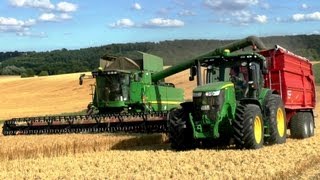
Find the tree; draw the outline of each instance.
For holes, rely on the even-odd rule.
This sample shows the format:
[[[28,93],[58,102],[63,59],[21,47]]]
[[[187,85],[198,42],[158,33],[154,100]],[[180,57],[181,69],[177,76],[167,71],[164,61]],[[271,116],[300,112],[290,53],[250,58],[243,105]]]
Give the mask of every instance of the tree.
[[[19,75],[26,72],[26,69],[23,67],[20,68],[13,65],[11,66],[7,66],[1,69],[0,72],[1,75]]]
[[[48,76],[49,75],[48,71],[42,71],[37,75],[40,76]]]

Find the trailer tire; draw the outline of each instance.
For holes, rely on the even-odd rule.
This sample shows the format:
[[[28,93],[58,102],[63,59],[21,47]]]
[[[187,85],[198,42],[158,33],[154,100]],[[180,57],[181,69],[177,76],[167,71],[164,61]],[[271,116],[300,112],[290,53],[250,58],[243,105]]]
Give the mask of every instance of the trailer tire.
[[[314,118],[312,113],[310,112],[305,112],[305,115],[307,119],[308,123],[308,136],[310,137],[314,136]]]
[[[169,116],[168,127],[169,125],[169,140],[171,143],[171,148],[177,151],[195,149],[196,145],[193,138],[193,133],[190,122],[189,121],[188,112],[184,111],[184,109],[174,109],[170,111]]]
[[[239,104],[236,110],[236,115],[235,119],[233,123],[234,137],[237,148],[244,149],[242,148],[249,149],[258,149],[262,147],[264,142],[264,131],[262,115],[261,110],[259,106],[254,104]]]
[[[290,129],[291,137],[297,139],[303,139],[309,137],[310,126],[309,125],[309,121],[307,117],[306,112],[298,112],[292,117],[291,121],[291,125]]]
[[[266,102],[266,112],[266,119],[269,124],[269,133],[270,135],[268,139],[268,143],[271,144],[281,144],[286,142],[286,138],[287,134],[286,133],[287,129],[286,116],[284,106],[282,100],[280,96],[276,94],[271,94],[267,97]]]

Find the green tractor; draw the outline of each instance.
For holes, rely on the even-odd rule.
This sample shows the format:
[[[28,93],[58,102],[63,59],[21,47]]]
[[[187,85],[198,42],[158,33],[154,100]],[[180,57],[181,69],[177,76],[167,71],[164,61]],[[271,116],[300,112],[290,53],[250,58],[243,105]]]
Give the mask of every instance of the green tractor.
[[[232,54],[227,50],[220,55],[206,56],[196,60],[190,71],[190,81],[196,76],[198,85],[193,91],[193,101],[182,103],[180,108],[175,109],[170,112],[168,124],[169,132],[169,137],[172,149],[181,150],[193,149],[200,146],[205,147],[210,147],[223,142],[229,144],[233,141],[237,148],[254,149],[261,148],[265,143],[272,144],[286,143],[286,115],[283,103],[281,97],[274,91],[263,86],[268,69],[265,57],[255,52],[251,53]]]

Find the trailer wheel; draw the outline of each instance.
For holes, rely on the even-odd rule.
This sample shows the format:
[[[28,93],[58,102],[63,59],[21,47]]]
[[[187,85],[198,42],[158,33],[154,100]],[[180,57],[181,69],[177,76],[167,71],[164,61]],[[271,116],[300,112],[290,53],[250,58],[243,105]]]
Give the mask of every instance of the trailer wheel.
[[[303,139],[309,137],[310,125],[308,118],[308,116],[306,112],[298,112],[292,117],[291,122],[291,129],[290,127],[291,137],[294,138],[299,139]]]
[[[305,115],[307,119],[308,123],[308,136],[310,137],[314,136],[314,118],[312,113],[310,112],[305,112]]]
[[[174,109],[170,111],[169,118],[168,127],[169,125],[169,140],[171,143],[171,148],[178,151],[182,150],[186,150],[193,149],[196,147],[193,137],[193,132],[190,125],[189,120],[188,113],[183,110],[185,109]]]
[[[264,130],[261,110],[258,105],[250,104],[239,104],[239,105],[236,110],[236,115],[235,119],[233,123],[234,136],[236,145],[239,148],[253,149],[257,149],[262,147],[264,142]]]
[[[281,144],[286,142],[286,129],[287,131],[286,122],[286,118],[284,106],[280,96],[275,94],[271,94],[267,97],[266,102],[266,113],[267,121],[269,124],[269,130],[270,136],[268,139],[268,143],[273,144]]]

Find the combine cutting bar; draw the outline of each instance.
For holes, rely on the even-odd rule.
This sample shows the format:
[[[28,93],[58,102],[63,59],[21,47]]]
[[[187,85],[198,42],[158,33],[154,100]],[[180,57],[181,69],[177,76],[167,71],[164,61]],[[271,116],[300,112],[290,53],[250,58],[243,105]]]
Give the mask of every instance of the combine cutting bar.
[[[87,133],[110,132],[127,132],[144,133],[167,132],[167,116],[168,112],[154,112],[152,113],[143,113],[127,114],[123,113],[119,114],[88,115],[59,116],[32,117],[30,118],[16,118],[9,120],[5,121],[3,125],[3,135],[35,134],[52,134],[75,133],[80,133],[82,132]]]

